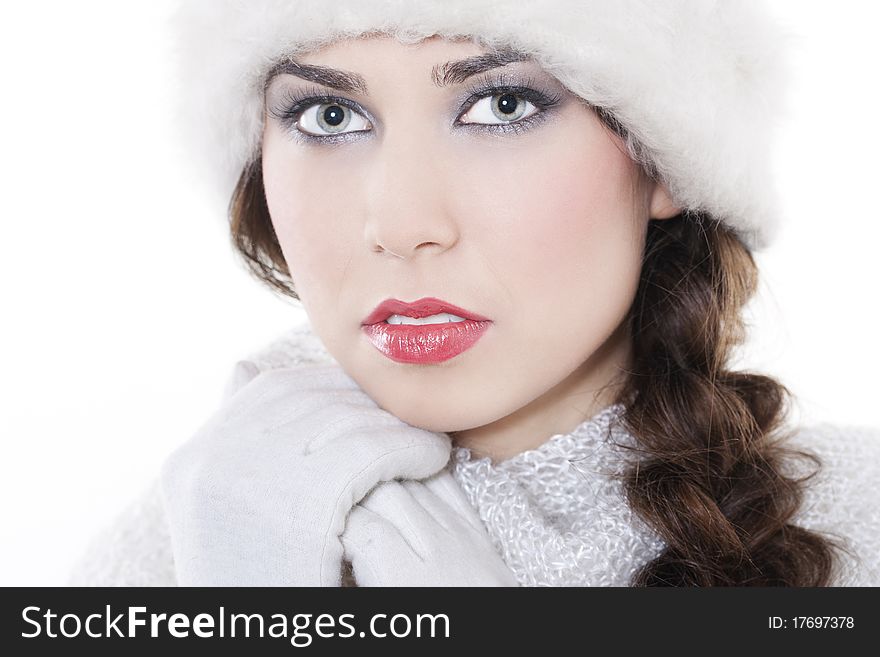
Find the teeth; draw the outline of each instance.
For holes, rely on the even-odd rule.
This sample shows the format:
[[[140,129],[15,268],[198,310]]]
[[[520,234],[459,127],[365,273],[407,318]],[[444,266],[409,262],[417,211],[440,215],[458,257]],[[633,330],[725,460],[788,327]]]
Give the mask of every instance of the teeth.
[[[416,318],[400,315],[392,315],[385,321],[389,324],[396,325],[404,324],[411,325],[440,324],[467,321],[463,318],[449,313],[440,313],[421,318]]]

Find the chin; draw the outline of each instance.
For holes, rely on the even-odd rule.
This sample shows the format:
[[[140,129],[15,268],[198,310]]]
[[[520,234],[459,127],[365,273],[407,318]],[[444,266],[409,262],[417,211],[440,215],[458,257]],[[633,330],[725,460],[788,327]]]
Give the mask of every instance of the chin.
[[[504,410],[493,406],[484,394],[480,394],[479,389],[465,385],[450,385],[448,381],[438,381],[431,378],[425,378],[417,371],[388,375],[384,373],[378,374],[370,367],[352,368],[358,375],[353,377],[361,387],[380,407],[409,425],[433,432],[446,433],[470,429],[490,423],[505,415]]]
[[[425,404],[401,404],[398,399],[397,403],[385,405],[380,402],[380,406],[404,422],[412,426],[426,430],[441,433],[457,432],[478,427],[499,419],[482,409],[472,412],[457,405],[449,406],[435,402],[431,404],[431,408],[425,408]]]

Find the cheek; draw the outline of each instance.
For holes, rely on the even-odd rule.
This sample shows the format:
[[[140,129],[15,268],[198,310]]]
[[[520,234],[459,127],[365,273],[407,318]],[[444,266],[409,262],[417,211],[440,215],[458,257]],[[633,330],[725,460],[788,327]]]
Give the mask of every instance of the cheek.
[[[349,250],[350,231],[344,230],[341,223],[350,213],[350,209],[345,207],[346,200],[352,197],[335,193],[333,185],[338,183],[338,172],[322,170],[321,158],[313,158],[307,163],[293,153],[268,151],[263,156],[264,182],[267,204],[277,238],[298,292],[302,298],[321,298],[323,294],[312,294],[312,290],[336,287],[344,274]],[[327,239],[327,235],[333,235],[334,239]],[[331,168],[329,161],[324,168]]]
[[[481,199],[486,235],[493,239],[482,239],[483,247],[490,250],[485,256],[491,263],[504,263],[506,269],[502,274],[517,304],[550,317],[583,317],[586,312],[595,317],[597,307],[608,311],[609,317],[620,315],[634,293],[641,262],[642,235],[631,187],[633,170],[627,158],[611,142],[597,142],[590,136],[575,144],[569,139],[559,140],[549,139],[528,158],[499,159],[481,164],[486,170],[473,173],[473,179],[498,181],[488,190],[470,192]]]

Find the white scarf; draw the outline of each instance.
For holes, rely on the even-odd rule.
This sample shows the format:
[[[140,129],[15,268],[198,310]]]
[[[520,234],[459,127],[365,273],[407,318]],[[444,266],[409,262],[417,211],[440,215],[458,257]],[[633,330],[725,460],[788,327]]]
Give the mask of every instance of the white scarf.
[[[580,425],[572,433],[554,435],[538,447],[494,464],[489,457],[475,458],[468,448],[454,447],[450,466],[455,477],[480,515],[498,549],[522,586],[628,586],[635,571],[662,552],[665,544],[629,507],[624,497],[622,483],[612,475],[622,472],[633,455],[615,444],[634,445],[633,437],[623,430],[618,420],[624,406],[617,404],[606,408]]]

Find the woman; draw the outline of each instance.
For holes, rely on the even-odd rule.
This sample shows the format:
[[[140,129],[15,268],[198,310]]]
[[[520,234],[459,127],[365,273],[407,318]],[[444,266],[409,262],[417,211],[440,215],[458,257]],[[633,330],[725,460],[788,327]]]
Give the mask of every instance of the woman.
[[[195,110],[190,134],[230,208],[233,243],[259,279],[302,303],[310,322],[236,367],[222,408],[164,464],[158,486],[106,539],[112,552],[85,560],[102,567],[78,582],[154,584],[403,585],[835,585],[880,583],[880,533],[875,486],[880,445],[875,434],[830,428],[796,429],[786,425],[788,391],[771,377],[728,369],[732,350],[744,339],[740,311],[756,287],[752,250],[767,246],[775,229],[774,201],[766,162],[781,80],[778,33],[750,3],[620,2],[335,2],[332,13],[315,1],[257,3],[187,3],[180,15],[188,108]]]

